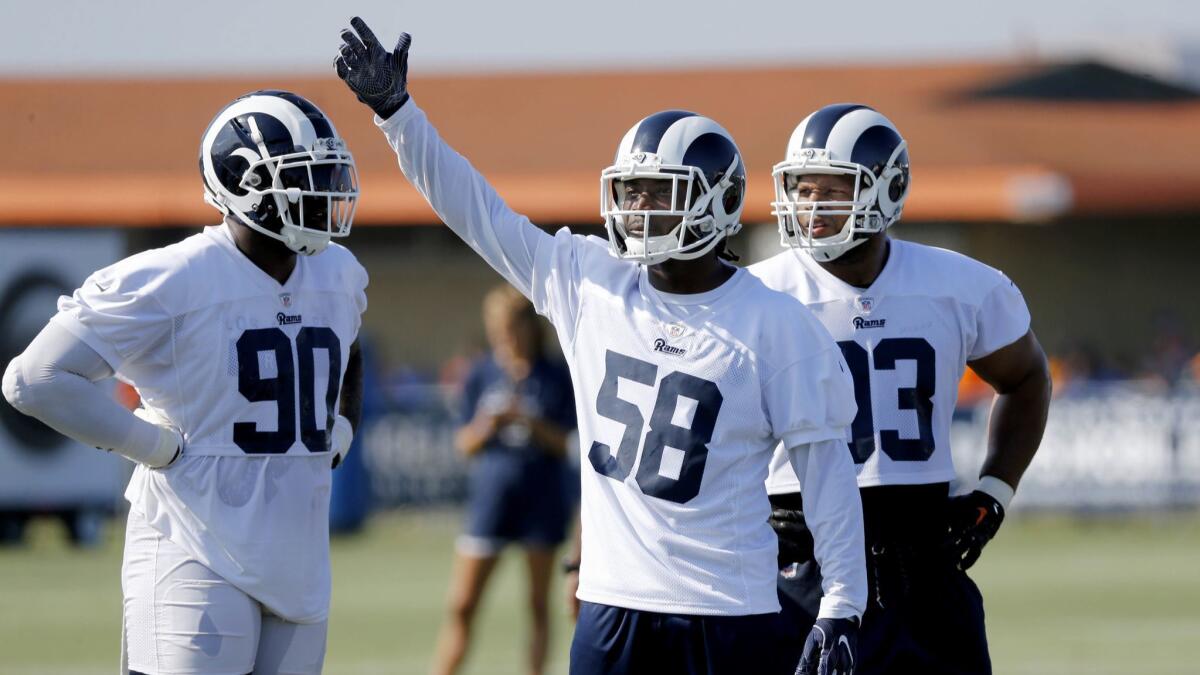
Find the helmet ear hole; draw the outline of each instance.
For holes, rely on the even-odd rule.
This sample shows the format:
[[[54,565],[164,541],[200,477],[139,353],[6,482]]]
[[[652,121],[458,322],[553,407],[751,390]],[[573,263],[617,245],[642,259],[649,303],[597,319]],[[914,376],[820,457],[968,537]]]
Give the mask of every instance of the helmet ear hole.
[[[723,207],[726,214],[735,213],[742,200],[742,185],[736,182],[727,189],[723,197]]]
[[[251,172],[246,172],[243,176],[242,183],[251,188],[258,188],[265,182],[260,174],[263,172],[261,166],[257,171]]]
[[[893,202],[899,202],[903,197],[907,190],[907,176],[902,172],[898,172],[890,182],[888,188],[888,197]]]

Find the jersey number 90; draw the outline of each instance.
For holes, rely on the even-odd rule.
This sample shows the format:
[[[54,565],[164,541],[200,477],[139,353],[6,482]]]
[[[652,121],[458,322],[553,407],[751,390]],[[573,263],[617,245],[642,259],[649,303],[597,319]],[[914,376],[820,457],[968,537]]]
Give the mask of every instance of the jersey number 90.
[[[330,447],[329,433],[335,418],[334,408],[338,398],[341,376],[341,343],[333,330],[327,327],[303,327],[296,336],[294,351],[292,341],[279,327],[246,330],[236,342],[238,364],[238,390],[249,402],[274,401],[278,411],[277,431],[259,431],[255,422],[236,422],[233,429],[233,442],[247,454],[284,454],[296,442],[296,415],[300,415],[300,441],[312,453],[327,452]],[[317,428],[314,352],[319,348],[327,351],[328,377],[324,400],[324,427]],[[264,352],[273,353],[277,371],[275,377],[262,377],[259,355]],[[299,378],[299,407],[296,401],[296,384],[297,374]]]

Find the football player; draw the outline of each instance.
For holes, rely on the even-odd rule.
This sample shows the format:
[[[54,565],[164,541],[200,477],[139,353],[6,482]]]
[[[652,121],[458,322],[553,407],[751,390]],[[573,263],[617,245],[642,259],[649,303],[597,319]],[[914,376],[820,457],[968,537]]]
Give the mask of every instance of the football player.
[[[815,555],[827,572],[819,616],[841,628],[841,650],[829,650],[828,664],[847,673],[853,628],[866,599],[860,504],[843,438],[854,413],[853,391],[840,351],[803,305],[725,261],[725,239],[740,228],[745,175],[740,154],[729,134],[713,120],[676,109],[653,114],[636,123],[620,141],[614,164],[601,172],[601,204],[609,240],[572,234],[565,228],[550,236],[510,209],[469,162],[446,145],[407,92],[408,34],[389,52],[357,17],[334,63],[338,74],[373,111],[405,174],[447,224],[553,323],[571,369],[582,450],[582,557],[578,595],[583,602],[571,650],[571,673],[793,673],[797,664],[773,661],[779,633],[775,536],[767,522],[770,510],[764,483],[773,446],[781,439],[806,491],[807,517],[815,538]],[[805,635],[786,638],[801,645]]]
[[[952,251],[889,239],[887,229],[900,218],[911,180],[906,143],[890,120],[866,105],[829,105],[804,118],[791,136],[785,160],[774,167],[775,212],[786,251],[749,268],[769,286],[804,301],[837,341],[853,374],[858,409],[846,449],[857,467],[865,521],[871,601],[859,635],[859,673],[990,673],[981,596],[966,572],[999,528],[1019,480],[1037,450],[1045,424],[1051,388],[1046,358],[1031,329],[1029,312],[1017,287],[999,271]],[[812,538],[802,516],[809,503],[783,452],[776,452],[768,484],[781,551],[780,593],[786,614],[802,626],[814,621],[823,575],[820,562],[812,556]],[[950,497],[949,484],[955,475],[949,444],[951,419],[964,366],[969,366],[999,394],[992,409],[988,451],[977,486],[967,495]]]
[[[137,464],[125,494],[130,504],[122,572],[123,604],[122,661],[129,673],[320,673],[324,659],[330,591],[328,521],[331,469],[349,448],[360,415],[362,374],[357,338],[368,275],[348,250],[330,240],[348,235],[358,194],[354,160],[327,116],[308,100],[284,91],[257,91],[234,100],[216,115],[202,137],[199,160],[206,201],[222,212],[223,222],[170,246],[137,254],[92,274],[72,296],[59,299],[58,313],[5,372],[2,390],[12,405],[72,438],[122,455]],[[144,406],[131,414],[96,384],[114,376],[135,386]]]

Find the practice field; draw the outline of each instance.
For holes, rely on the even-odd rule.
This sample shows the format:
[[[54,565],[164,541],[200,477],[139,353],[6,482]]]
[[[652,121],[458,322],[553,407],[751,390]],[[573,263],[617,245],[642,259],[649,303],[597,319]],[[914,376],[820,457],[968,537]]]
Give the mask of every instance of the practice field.
[[[995,672],[999,675],[1060,673],[1166,675],[1198,672],[1200,665],[1200,514],[1079,520],[1047,517],[1013,518],[987,550],[975,573],[986,598]],[[457,514],[403,513],[379,516],[364,535],[334,542],[334,604],[326,672],[332,675],[426,673],[449,577],[452,541],[458,525]],[[0,674],[74,674],[115,673],[118,659],[120,531],[114,531],[107,545],[98,551],[69,550],[57,526],[48,522],[34,526],[30,543],[21,549],[0,549]],[[478,643],[465,672],[477,675],[523,673],[523,565],[512,555],[500,566],[478,624]],[[562,618],[561,593],[555,592],[556,633],[550,673],[565,673],[569,628]]]

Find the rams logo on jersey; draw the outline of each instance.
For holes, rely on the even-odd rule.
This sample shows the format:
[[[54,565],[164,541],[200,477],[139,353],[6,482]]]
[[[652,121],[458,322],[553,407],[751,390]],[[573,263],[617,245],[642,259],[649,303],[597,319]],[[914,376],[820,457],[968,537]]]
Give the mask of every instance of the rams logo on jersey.
[[[666,340],[659,338],[654,341],[654,351],[674,356],[684,356],[687,350],[667,344]]]
[[[852,320],[852,324],[856,330],[875,328],[881,328],[885,327],[886,319],[866,319],[862,317],[854,317]]]

